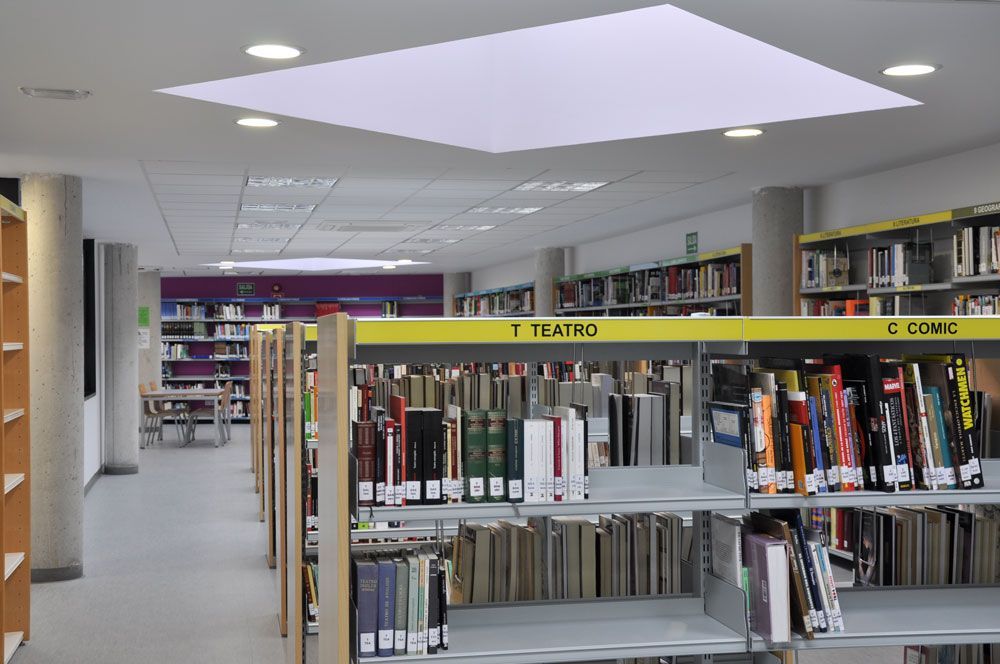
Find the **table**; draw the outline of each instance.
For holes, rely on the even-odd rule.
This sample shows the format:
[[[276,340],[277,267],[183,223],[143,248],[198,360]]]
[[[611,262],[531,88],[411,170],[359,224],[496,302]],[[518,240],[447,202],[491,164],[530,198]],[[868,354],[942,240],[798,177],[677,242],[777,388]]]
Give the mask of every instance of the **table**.
[[[223,442],[221,422],[221,415],[222,399],[224,392],[224,388],[193,388],[189,389],[162,389],[147,391],[143,398],[152,401],[213,401],[213,422],[215,426],[215,447],[219,447]],[[186,440],[185,444],[191,442]]]

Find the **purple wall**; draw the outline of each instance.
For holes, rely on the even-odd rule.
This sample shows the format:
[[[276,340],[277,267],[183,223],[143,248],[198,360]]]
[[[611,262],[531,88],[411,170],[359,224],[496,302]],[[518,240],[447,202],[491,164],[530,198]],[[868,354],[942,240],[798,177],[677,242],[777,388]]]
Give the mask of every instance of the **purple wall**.
[[[161,279],[161,297],[165,299],[198,297],[207,298],[237,297],[235,284],[251,282],[256,284],[256,297],[270,297],[273,284],[278,283],[282,286],[284,297],[335,297],[416,296],[441,297],[443,293],[443,279],[441,274],[419,275],[306,276],[226,277],[165,277]]]

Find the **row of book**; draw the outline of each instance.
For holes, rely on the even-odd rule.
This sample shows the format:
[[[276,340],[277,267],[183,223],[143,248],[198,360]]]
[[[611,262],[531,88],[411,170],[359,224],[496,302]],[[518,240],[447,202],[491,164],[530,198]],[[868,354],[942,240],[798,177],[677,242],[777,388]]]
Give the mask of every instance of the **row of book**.
[[[245,323],[215,323],[214,337],[226,337],[248,339],[250,332],[250,325]]]
[[[534,311],[534,288],[511,290],[494,293],[487,293],[456,298],[456,316],[464,317],[513,315],[528,313]]]
[[[836,248],[830,249],[806,249],[801,251],[801,259],[802,263],[800,284],[802,288],[821,288],[841,286],[847,286],[849,282],[850,263],[848,251]]]
[[[302,580],[306,605],[306,614],[307,620],[311,623],[318,623],[319,619],[319,600],[318,591],[319,565],[315,562],[305,562],[302,567],[303,574]]]
[[[264,320],[277,320],[281,318],[281,305],[277,303],[271,304],[266,303],[262,305],[261,318]]]
[[[689,559],[690,533],[685,530],[681,517],[668,513],[602,515],[595,520],[568,517],[532,518],[524,525],[503,521],[487,525],[464,523],[453,540],[454,602],[467,604],[674,594],[682,592],[682,559]]]
[[[813,298],[801,298],[800,303],[800,315],[807,316],[835,317],[840,316],[869,316],[869,299],[835,299]]]
[[[163,321],[161,328],[161,339],[166,340],[173,338],[178,338],[182,339],[191,338],[206,338],[210,337],[206,323],[202,322],[183,322]]]
[[[245,306],[241,303],[216,303],[213,307],[213,313],[212,317],[217,320],[239,320],[245,318]]]
[[[868,253],[868,268],[867,283],[870,288],[908,286],[906,285],[929,283],[933,281],[933,249],[931,243],[899,242],[885,246],[869,248]]]
[[[356,654],[361,658],[435,654],[448,648],[448,605],[450,579],[449,560],[429,547],[414,550],[354,554],[352,558],[352,601],[357,613]]]
[[[938,645],[934,646],[920,645],[904,646],[903,664],[1000,664],[1000,644],[973,644],[971,645]]]
[[[972,391],[971,368],[962,354],[905,356],[902,360],[869,355],[828,356],[811,360],[775,358],[759,359],[749,363],[717,362],[712,365],[714,401],[709,403],[715,442],[741,447],[746,451],[748,484],[752,491],[762,493],[796,492],[804,495],[861,489],[892,491],[982,488],[983,478],[980,463],[983,433],[989,431],[990,394]]]
[[[204,304],[178,302],[172,305],[164,301],[161,306],[161,318],[189,319],[196,318],[207,318],[206,307]]]
[[[694,267],[671,266],[667,269],[665,277],[665,291],[663,299],[667,301],[673,300],[707,298],[738,295],[740,291],[740,275],[741,267],[739,262],[729,261],[730,262],[709,263]]]
[[[809,640],[817,633],[846,631],[825,536],[821,530],[805,527],[799,510],[775,510],[769,513],[755,512],[741,520],[716,513],[711,516],[712,571],[716,576],[744,589],[748,596],[751,630],[772,643],[789,643],[793,632]]]
[[[996,548],[1000,537],[1000,513],[990,506],[970,508],[956,507],[893,506],[863,509],[857,508],[831,509],[821,517],[827,529],[831,547],[850,555],[853,560],[855,586],[891,586],[989,584],[1000,582],[1000,554]]]
[[[952,306],[952,314],[958,316],[990,316],[1000,314],[1000,295],[959,295],[954,298]]]
[[[968,276],[987,275],[1000,272],[1000,227],[996,226],[966,227],[957,231],[953,237],[953,276]]]
[[[161,359],[186,359],[190,358],[190,350],[188,344],[184,343],[177,343],[161,342]]]

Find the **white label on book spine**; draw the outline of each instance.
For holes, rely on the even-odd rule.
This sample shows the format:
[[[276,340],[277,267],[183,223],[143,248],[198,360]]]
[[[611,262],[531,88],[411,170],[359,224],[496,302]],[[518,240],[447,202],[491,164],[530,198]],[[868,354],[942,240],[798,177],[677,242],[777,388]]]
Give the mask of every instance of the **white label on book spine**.
[[[528,502],[534,502],[539,501],[537,480],[531,476],[525,479],[525,488],[526,494],[524,499]]]
[[[400,651],[405,651],[407,644],[407,632],[404,630],[396,630],[395,633],[395,639],[394,646],[395,650]]]
[[[447,646],[449,641],[448,636],[448,624],[441,625],[442,643],[445,646]]]
[[[504,479],[501,477],[489,477],[489,493],[490,497],[504,497]]]
[[[981,469],[979,457],[975,457],[969,460],[969,464],[970,470],[973,475],[978,475],[982,473]]]
[[[822,469],[816,468],[818,469],[814,469],[813,476],[817,487],[827,487],[826,479],[824,473]]]
[[[840,474],[840,468],[837,466],[832,466],[828,471],[828,482],[831,484],[839,483],[841,481]]]
[[[971,470],[968,463],[964,464],[961,464],[959,469],[961,478],[963,482],[967,482],[971,480],[972,475]]]
[[[808,613],[809,621],[815,630],[819,628],[819,623],[816,610],[814,609],[810,609]]]
[[[429,480],[425,482],[426,499],[441,499],[441,484],[440,480]]]
[[[786,483],[786,479],[784,471],[776,471],[776,485],[778,490],[781,491],[787,488]]]
[[[896,466],[893,464],[888,464],[883,467],[883,471],[884,481],[888,483],[889,482],[895,483],[897,481],[897,477]]]
[[[418,654],[416,653],[418,646],[418,637],[416,632],[407,632],[407,654]]]
[[[813,474],[810,473],[805,475],[805,481],[807,493],[812,494],[816,493],[817,489],[815,477]]]
[[[746,469],[746,480],[747,484],[750,488],[754,489],[758,488],[757,473],[751,469]]]
[[[380,650],[391,649],[394,643],[394,630],[378,630],[378,647]]]
[[[376,651],[375,643],[376,637],[375,633],[369,633],[360,633],[360,653],[375,653]]]
[[[877,470],[876,466],[871,466],[869,467],[870,475],[870,479],[872,483],[878,482],[877,481]]]
[[[421,496],[421,485],[420,481],[413,481],[411,480],[406,482],[406,500],[418,500]]]
[[[484,497],[484,479],[481,477],[472,477],[469,479],[470,493],[472,497]]]
[[[766,484],[776,484],[776,472],[774,468],[768,467],[766,470]]]
[[[558,496],[563,496],[565,493],[565,481],[562,476],[555,477],[554,485],[555,495]]]
[[[376,502],[380,504],[384,504],[386,499],[386,487],[384,482],[377,482],[375,489],[375,498]]]
[[[395,505],[396,498],[395,495],[395,486],[391,485],[387,485],[385,488],[385,501],[384,501],[386,505]]]
[[[897,481],[902,482],[910,482],[911,480],[908,464],[904,463],[896,463],[896,471]]]
[[[429,629],[428,636],[428,647],[437,647],[440,643],[440,632],[438,628]]]
[[[508,489],[509,499],[514,500],[519,500],[523,498],[522,480],[510,480],[508,483]]]
[[[359,482],[358,488],[359,500],[366,501],[374,500],[374,486],[372,482]]]
[[[956,476],[955,471],[953,467],[947,467],[945,470],[947,484],[956,484]]]

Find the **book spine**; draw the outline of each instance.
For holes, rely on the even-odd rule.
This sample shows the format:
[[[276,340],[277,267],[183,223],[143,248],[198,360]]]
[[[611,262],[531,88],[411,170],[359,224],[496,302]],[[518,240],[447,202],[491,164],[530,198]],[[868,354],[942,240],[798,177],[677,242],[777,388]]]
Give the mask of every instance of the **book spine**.
[[[407,624],[409,572],[407,564],[402,560],[395,560],[396,582],[395,610],[394,631],[394,646],[393,653],[400,656],[405,655],[407,646]]]
[[[484,411],[478,410],[471,410],[463,413],[464,425],[463,443],[464,441],[466,485],[465,497],[468,502],[484,502],[486,496],[485,483],[487,459],[486,442],[486,415]]]
[[[506,495],[506,472],[507,424],[504,410],[492,410],[487,413],[486,451],[487,459],[487,498],[489,502],[503,502]]]
[[[390,560],[378,561],[378,589],[379,609],[377,639],[377,656],[382,657],[392,656],[395,642],[395,583],[396,575],[395,564]]]
[[[818,493],[825,493],[829,491],[826,472],[826,466],[825,457],[823,453],[823,441],[820,429],[820,415],[817,400],[814,396],[807,396],[808,401],[810,424],[810,438],[812,445],[812,453],[814,464],[814,473],[815,481]]]
[[[853,452],[850,441],[843,391],[839,378],[833,376],[830,380],[830,393],[832,397],[836,440],[840,465],[841,491],[855,491],[855,481],[853,459]]]
[[[833,408],[830,392],[821,389],[818,398],[819,405],[822,411],[822,436],[823,442],[822,449],[825,463],[827,482],[831,491],[841,491],[840,465],[838,455],[839,450],[835,430]]]
[[[358,467],[358,506],[375,506],[376,456],[375,443],[371,428],[371,423],[355,422],[353,431]]]
[[[440,619],[440,571],[439,558],[435,555],[431,555],[428,561],[428,576],[427,591],[428,613],[428,635],[427,654],[437,654],[441,642]]]
[[[420,448],[422,452],[423,504],[441,504],[445,502],[445,498],[442,492],[443,462],[443,449],[441,411],[434,409],[421,410],[421,441]]]
[[[506,476],[507,480],[507,498],[510,503],[524,502],[525,498],[524,475],[524,457],[525,453],[524,428],[524,421],[520,419],[512,419],[507,422]]]
[[[406,505],[423,504],[423,467],[422,440],[422,419],[420,410],[413,408],[407,408],[405,412],[406,424],[405,430],[406,436]]]
[[[385,413],[383,409],[372,408],[371,411],[375,425],[374,430],[374,440],[376,458],[375,463],[376,472],[375,479],[375,505],[385,506],[386,502],[386,474],[388,469],[385,442]]]
[[[976,426],[973,401],[968,373],[968,369],[964,355],[958,354],[952,356],[949,374],[949,386],[954,385],[954,393],[952,402],[957,432],[960,432],[960,444],[959,448],[961,465],[959,469],[963,488],[981,488],[983,484],[982,470],[976,448]]]
[[[374,657],[378,654],[376,646],[379,620],[378,567],[373,561],[358,561],[355,567],[355,588],[358,617],[357,623],[358,629],[358,653],[361,658]]]

